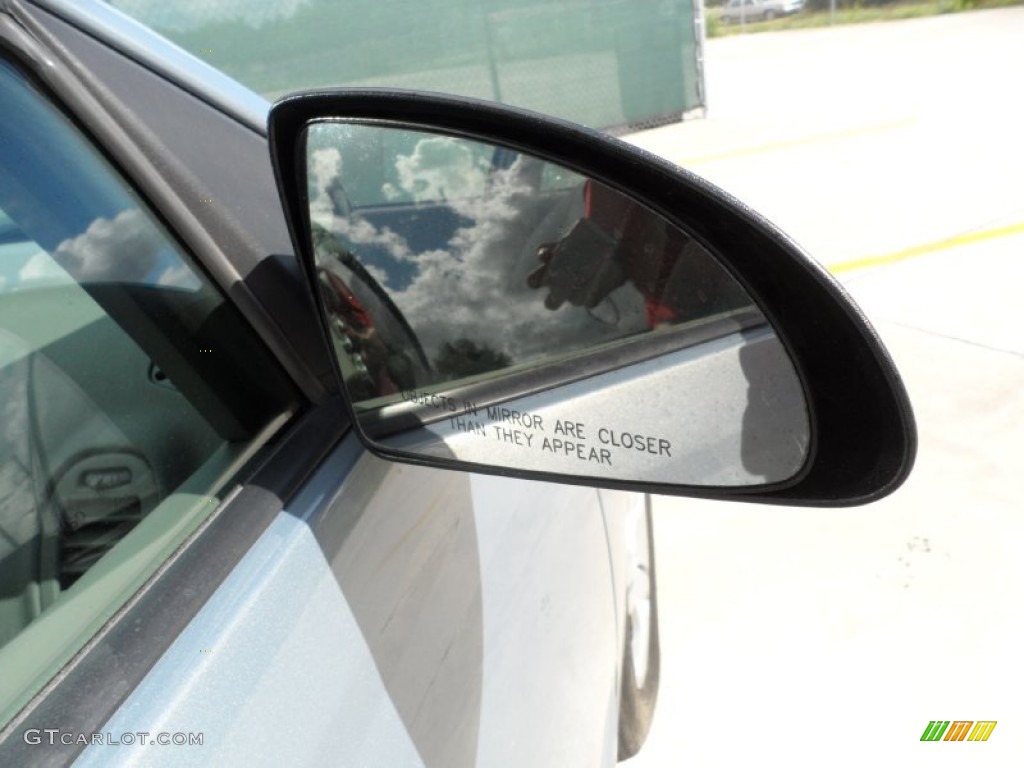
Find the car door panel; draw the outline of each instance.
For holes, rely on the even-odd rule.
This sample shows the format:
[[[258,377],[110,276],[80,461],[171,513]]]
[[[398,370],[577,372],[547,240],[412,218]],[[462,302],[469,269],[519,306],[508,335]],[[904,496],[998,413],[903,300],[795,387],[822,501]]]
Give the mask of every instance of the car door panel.
[[[102,730],[118,743],[138,733],[202,733],[202,744],[174,748],[144,745],[88,747],[74,764],[85,766],[132,765],[143,759],[146,765],[258,765],[377,764],[413,766],[422,764],[374,665],[368,644],[307,523],[323,504],[334,477],[350,468],[362,449],[351,442],[328,459],[318,474],[274,521]]]
[[[637,514],[647,518],[648,496],[631,492],[606,489],[598,490],[605,525],[609,550],[610,566],[614,583],[621,586],[628,585],[628,547],[630,543],[629,523]],[[625,597],[624,590],[620,588],[614,590],[612,597],[614,601],[616,625],[620,630],[620,643],[625,623]]]
[[[618,708],[618,665],[614,597],[618,588],[610,568],[603,518],[595,489],[516,480],[476,474],[468,475],[475,502],[483,584],[485,669],[478,765],[506,765],[513,754],[515,764],[543,766],[603,766],[615,763]]]
[[[204,745],[171,749],[88,747],[78,762],[83,765],[130,764],[136,756],[159,760],[236,765],[325,763],[448,766],[503,765],[511,758],[523,765],[606,765],[614,762],[617,641],[604,525],[594,490],[400,466],[372,457],[350,435],[265,533],[103,729],[116,740],[124,733],[204,733]],[[294,739],[267,740],[270,733],[294,735]]]

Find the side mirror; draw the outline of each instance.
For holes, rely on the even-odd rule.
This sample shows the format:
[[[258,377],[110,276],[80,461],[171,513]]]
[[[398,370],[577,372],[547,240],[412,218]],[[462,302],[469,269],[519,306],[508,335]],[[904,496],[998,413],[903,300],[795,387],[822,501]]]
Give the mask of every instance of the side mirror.
[[[896,369],[864,317],[833,279],[773,226],[713,186],[636,148],[575,125],[491,103],[400,91],[340,90],[292,96],[274,105],[270,117],[271,153],[294,241],[335,355],[356,430],[369,449],[386,458],[436,466],[659,493],[793,504],[844,505],[869,502],[896,489],[910,472],[916,448],[912,410]]]

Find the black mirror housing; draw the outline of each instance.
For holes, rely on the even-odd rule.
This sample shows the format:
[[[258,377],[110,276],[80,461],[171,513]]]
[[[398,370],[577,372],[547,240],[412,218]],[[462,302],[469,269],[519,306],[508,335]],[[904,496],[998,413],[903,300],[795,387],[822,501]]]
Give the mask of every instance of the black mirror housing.
[[[353,421],[370,450],[386,458],[436,466],[673,495],[810,506],[845,506],[871,502],[896,490],[910,473],[916,452],[916,431],[910,401],[894,364],[867,319],[833,277],[767,220],[703,179],[632,146],[577,125],[501,105],[452,96],[374,89],[342,89],[297,94],[275,104],[270,113],[269,130],[272,160],[295,248],[301,258],[314,302],[323,278],[315,260],[304,139],[306,128],[316,121],[341,120],[399,126],[503,147],[554,163],[619,192],[686,232],[710,251],[754,300],[784,346],[803,388],[810,434],[804,464],[800,472],[779,482],[736,487],[599,477],[521,467],[510,461],[491,463],[461,460],[457,457],[417,455],[374,439],[363,426],[351,402]]]

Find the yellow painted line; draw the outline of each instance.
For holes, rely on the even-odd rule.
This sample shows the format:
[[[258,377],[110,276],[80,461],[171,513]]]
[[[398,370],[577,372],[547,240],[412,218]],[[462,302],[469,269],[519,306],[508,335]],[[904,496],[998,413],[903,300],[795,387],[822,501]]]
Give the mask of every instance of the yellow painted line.
[[[912,118],[899,121],[865,126],[833,132],[818,134],[752,146],[739,148],[677,161],[680,166],[687,167],[693,165],[794,148],[817,143],[821,143],[839,140],[906,127],[915,122]]]
[[[928,243],[883,255],[852,260],[827,267],[833,273],[840,273],[868,267],[894,263],[918,256],[989,240],[1024,233],[1024,221],[1006,226],[964,234]]]

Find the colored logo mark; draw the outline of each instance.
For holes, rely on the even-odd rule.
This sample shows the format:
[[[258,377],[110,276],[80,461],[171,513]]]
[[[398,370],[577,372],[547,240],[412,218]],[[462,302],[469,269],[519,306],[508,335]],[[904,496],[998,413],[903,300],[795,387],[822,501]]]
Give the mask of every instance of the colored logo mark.
[[[998,721],[930,721],[920,740],[925,741],[987,741]]]

